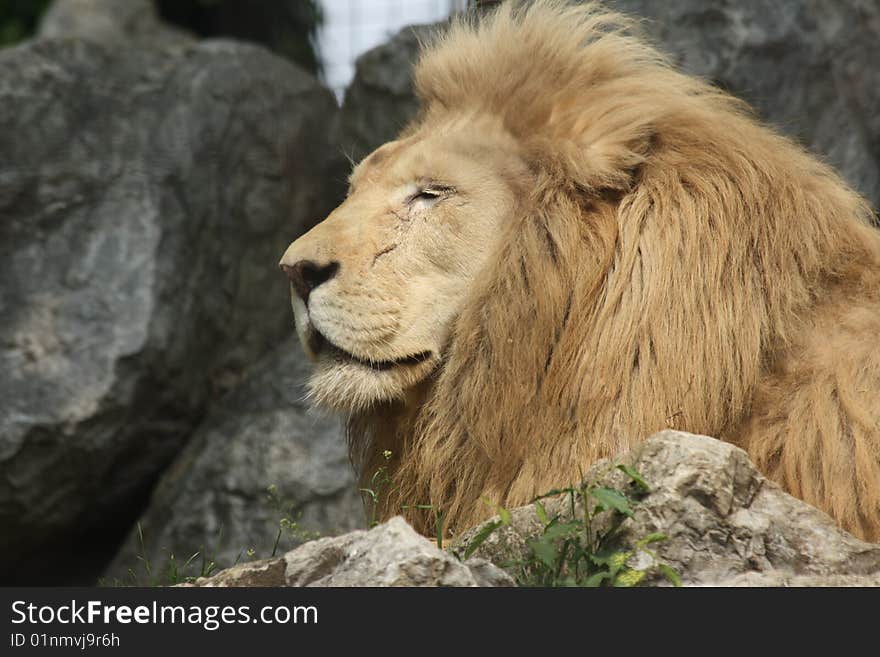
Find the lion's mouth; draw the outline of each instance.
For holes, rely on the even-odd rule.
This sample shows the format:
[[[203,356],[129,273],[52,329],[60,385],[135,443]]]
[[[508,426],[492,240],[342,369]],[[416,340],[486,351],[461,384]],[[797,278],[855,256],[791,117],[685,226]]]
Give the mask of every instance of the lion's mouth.
[[[309,334],[309,349],[317,356],[323,354],[329,355],[338,362],[349,362],[378,371],[385,371],[396,367],[417,365],[429,359],[432,355],[432,351],[425,351],[392,360],[377,360],[361,358],[339,347],[330,341],[313,327]]]

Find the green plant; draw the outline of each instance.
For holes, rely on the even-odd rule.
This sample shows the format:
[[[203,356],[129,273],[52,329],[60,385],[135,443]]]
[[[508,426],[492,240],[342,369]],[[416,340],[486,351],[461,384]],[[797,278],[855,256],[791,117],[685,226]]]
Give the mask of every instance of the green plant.
[[[418,504],[416,505],[405,505],[401,507],[402,509],[413,508],[428,511],[433,511],[434,513],[435,541],[438,548],[443,549],[444,537],[444,513],[442,510],[436,509],[434,505],[428,504]]]
[[[241,548],[232,563],[219,563],[217,556],[223,543],[223,526],[218,530],[213,551],[202,546],[182,562],[173,551],[159,564],[154,564],[149,557],[142,526],[138,522],[136,526],[137,550],[136,554],[137,566],[129,569],[123,579],[115,578],[111,580],[101,579],[97,583],[102,586],[169,586],[192,582],[199,578],[211,576],[217,572],[240,563],[244,555],[248,561],[262,557],[254,547]],[[278,515],[278,528],[269,557],[275,557],[285,536],[290,538],[291,547],[319,537],[321,533],[305,529],[300,525],[301,513],[296,502],[281,496],[276,485],[269,485],[267,489],[267,502]]]
[[[270,557],[276,556],[282,537],[286,534],[291,540],[292,545],[301,544],[320,537],[319,532],[304,529],[300,524],[302,513],[298,508],[299,504],[292,500],[281,497],[276,486],[274,484],[267,487],[267,498],[270,504],[279,515],[278,529]],[[256,553],[251,550],[248,556],[252,556]]]
[[[391,451],[386,450],[381,453],[385,463],[377,468],[371,478],[369,487],[358,490],[367,497],[370,508],[370,515],[369,528],[376,527],[379,523],[378,517],[379,503],[382,495],[392,488],[393,483],[388,471],[388,466],[393,455]],[[431,504],[415,504],[411,505],[402,505],[400,509],[417,509],[434,512],[434,523],[436,534],[435,538],[437,546],[442,550],[444,539],[444,512]]]
[[[379,524],[378,516],[379,510],[379,503],[382,495],[393,484],[388,473],[388,465],[392,457],[392,452],[386,449],[382,454],[385,461],[373,474],[368,488],[360,488],[359,491],[368,497],[370,509],[370,516],[369,527],[372,528]]]
[[[169,586],[191,582],[201,577],[207,577],[220,570],[215,557],[222,540],[222,526],[218,532],[214,550],[210,556],[204,548],[193,553],[181,563],[173,552],[169,552],[167,559],[158,568],[149,558],[142,527],[138,521],[136,528],[138,547],[136,558],[140,569],[129,568],[124,579],[115,578],[109,581],[104,578],[98,579],[98,585],[119,587],[128,586],[144,587]],[[235,562],[237,564],[241,556],[241,551]],[[198,564],[198,570],[193,569]]]
[[[526,555],[501,565],[514,574],[519,586],[586,586],[637,586],[652,572],[657,572],[675,586],[682,584],[679,575],[673,568],[661,562],[656,554],[647,546],[667,539],[663,533],[653,533],[640,539],[630,547],[621,546],[620,531],[623,522],[632,517],[640,496],[650,491],[648,485],[638,472],[629,465],[614,466],[628,477],[628,487],[621,489],[587,483],[549,491],[533,500],[535,512],[542,526],[540,535],[528,541]],[[466,560],[498,529],[511,524],[511,516],[508,510],[499,509],[498,518],[487,523],[472,537],[458,556]],[[642,553],[651,557],[651,565],[645,569],[629,565],[632,558]],[[542,501],[561,497],[568,504],[556,504],[561,510],[551,515]]]

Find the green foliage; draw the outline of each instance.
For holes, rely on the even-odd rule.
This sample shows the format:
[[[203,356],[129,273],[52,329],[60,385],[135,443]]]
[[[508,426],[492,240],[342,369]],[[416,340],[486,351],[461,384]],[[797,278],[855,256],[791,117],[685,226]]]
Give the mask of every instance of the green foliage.
[[[378,517],[379,503],[383,495],[393,488],[393,482],[388,473],[388,466],[393,455],[391,451],[385,450],[382,454],[385,463],[376,470],[371,478],[369,487],[358,489],[366,498],[370,511],[369,527],[372,528],[380,524]],[[433,519],[436,533],[435,540],[438,547],[443,550],[444,534],[444,512],[429,504],[414,504],[410,505],[402,505],[400,509],[416,509],[428,512],[433,512]]]
[[[400,508],[405,509],[412,508],[427,511],[433,511],[434,515],[435,539],[438,548],[443,549],[444,537],[444,512],[435,508],[433,505],[427,504],[420,504],[416,505],[404,505]]]
[[[136,526],[138,546],[136,557],[138,563],[136,568],[130,568],[123,579],[116,578],[111,581],[99,580],[99,585],[120,586],[169,586],[192,582],[201,577],[208,577],[223,569],[236,565],[245,557],[245,561],[276,556],[279,551],[286,551],[297,545],[320,537],[320,533],[304,529],[300,524],[301,514],[298,503],[281,496],[275,484],[267,487],[266,501],[273,510],[277,518],[278,527],[271,551],[267,549],[262,553],[253,547],[240,548],[234,563],[218,563],[217,556],[223,543],[223,527],[219,529],[213,547],[202,546],[182,560],[171,551],[160,565],[151,563],[140,523]]]
[[[653,533],[640,539],[631,547],[621,547],[619,537],[622,523],[633,516],[640,495],[649,492],[648,484],[631,466],[618,464],[617,468],[628,476],[629,483],[624,490],[586,483],[579,486],[552,490],[533,500],[535,512],[542,526],[541,534],[527,542],[527,552],[524,557],[501,565],[514,574],[519,585],[544,587],[567,586],[595,587],[600,586],[630,587],[639,585],[651,571],[658,573],[675,586],[681,586],[681,579],[674,569],[663,563],[648,546],[666,539],[665,534]],[[501,508],[498,518],[487,523],[472,537],[458,556],[467,560],[496,530],[511,524],[511,513]],[[550,515],[542,500],[567,496],[567,511]],[[648,554],[653,564],[644,570],[629,565],[631,559],[641,553]]]
[[[102,579],[97,583],[101,586],[132,586],[141,587],[172,586],[183,583],[191,582],[200,577],[208,577],[223,568],[218,567],[215,557],[222,540],[222,527],[218,532],[214,548],[210,554],[203,548],[193,553],[181,562],[173,552],[169,552],[167,559],[158,567],[152,563],[147,553],[142,526],[137,522],[138,551],[136,556],[138,563],[138,568],[129,568],[124,579],[115,578],[111,581]]]
[[[378,516],[379,510],[379,503],[382,496],[391,486],[392,482],[388,474],[388,465],[392,457],[392,451],[385,450],[382,455],[386,463],[379,467],[372,476],[370,482],[369,487],[358,490],[367,497],[370,509],[370,516],[369,527],[372,528],[379,524]]]
[[[40,18],[52,0],[0,0],[0,47],[12,45],[30,37],[35,31]]]
[[[463,560],[467,559],[497,530],[506,524],[501,520],[492,520],[483,525],[479,531],[474,535],[465,548],[464,553],[458,556]]]
[[[628,465],[616,465],[628,478],[627,486],[616,488],[589,483],[549,491],[533,500],[533,507],[542,527],[540,535],[528,541],[526,554],[521,558],[500,565],[514,574],[518,585],[543,587],[572,586],[596,587],[601,586],[631,587],[641,584],[650,573],[657,573],[675,586],[681,586],[680,575],[667,564],[662,563],[649,546],[667,539],[663,533],[653,533],[641,538],[632,546],[621,546],[620,530],[623,523],[634,515],[641,496],[651,489],[638,472]],[[219,565],[215,559],[222,541],[222,527],[219,532],[213,550],[199,549],[182,561],[172,552],[158,569],[148,560],[142,528],[137,526],[140,572],[130,569],[126,581],[114,580],[111,585],[159,586],[179,584],[211,575],[222,569],[238,563],[245,554],[248,560],[260,557],[254,548],[242,549],[233,564]],[[300,528],[296,503],[281,497],[275,485],[267,488],[267,500],[279,517],[277,534],[269,556],[275,556],[284,537],[301,544],[320,535]],[[497,517],[483,525],[461,549],[451,551],[460,559],[467,560],[499,529],[512,524],[511,512],[502,507],[496,507]],[[372,476],[369,487],[361,489],[372,506],[370,528],[378,525],[378,503],[393,485],[388,471],[392,453],[386,450],[382,455],[385,462]],[[437,544],[442,550],[444,533],[443,512],[430,503],[410,506],[433,514],[437,533]],[[631,565],[631,560],[641,553],[650,556],[651,565],[643,569]],[[554,504],[553,509],[561,509],[551,514],[544,500],[561,497],[567,504]]]
[[[278,516],[278,529],[270,556],[275,557],[284,537],[290,539],[285,546],[289,548],[315,539],[320,537],[320,533],[315,531],[307,530],[300,526],[302,512],[298,509],[299,505],[296,501],[284,498],[279,495],[277,488],[274,484],[267,487],[267,500]],[[248,557],[254,557],[256,553],[251,549],[248,553]]]

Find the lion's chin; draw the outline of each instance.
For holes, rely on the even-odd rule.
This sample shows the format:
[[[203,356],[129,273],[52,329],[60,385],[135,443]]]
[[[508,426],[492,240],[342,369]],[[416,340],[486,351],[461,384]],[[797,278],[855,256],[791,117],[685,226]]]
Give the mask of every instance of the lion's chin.
[[[430,375],[440,364],[439,350],[415,350],[411,353],[392,359],[364,358],[344,349],[331,341],[313,325],[309,318],[294,304],[298,334],[303,348],[314,365],[308,384],[308,399],[316,405],[332,411],[353,414],[363,413],[380,404],[392,401],[405,400],[408,390]]]
[[[407,391],[424,379],[439,365],[440,357],[431,353],[415,361],[401,363],[380,369],[354,361],[335,358],[330,355],[321,355],[316,360],[315,367],[308,383],[309,399],[317,405],[334,411],[355,414],[366,412],[382,403],[405,400]]]

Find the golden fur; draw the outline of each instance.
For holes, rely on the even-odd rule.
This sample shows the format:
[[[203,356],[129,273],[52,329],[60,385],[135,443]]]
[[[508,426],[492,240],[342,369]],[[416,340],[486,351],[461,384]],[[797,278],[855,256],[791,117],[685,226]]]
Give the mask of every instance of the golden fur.
[[[476,25],[461,20],[426,49],[415,71],[423,112],[392,150],[419,150],[437,134],[493,140],[479,122],[497,123],[505,136],[514,197],[477,270],[473,270],[430,369],[385,398],[349,409],[352,444],[367,478],[383,463],[382,450],[393,452],[388,472],[395,485],[380,501],[384,517],[402,512],[421,531],[432,532],[432,515],[411,506],[430,503],[445,513],[445,527],[460,531],[492,514],[491,502],[514,507],[553,487],[575,481],[591,462],[628,448],[666,426],[716,436],[742,446],[765,473],[791,493],[819,507],[857,536],[880,541],[880,232],[870,226],[871,209],[834,172],[788,140],[757,123],[744,104],[701,81],[677,72],[620,17],[595,5],[570,7],[558,1],[540,0],[524,10],[506,6]],[[372,177],[381,184],[385,163],[373,162]],[[404,157],[393,152],[377,159]]]

